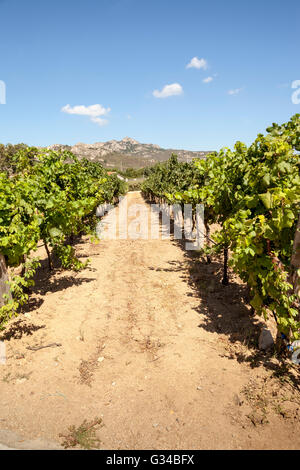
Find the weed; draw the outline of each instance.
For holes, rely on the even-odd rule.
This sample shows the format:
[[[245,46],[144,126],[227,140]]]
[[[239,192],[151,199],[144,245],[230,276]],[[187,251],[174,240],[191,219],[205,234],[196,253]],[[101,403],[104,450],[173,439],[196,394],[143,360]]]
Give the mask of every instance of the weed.
[[[276,413],[284,418],[290,418],[290,416],[287,410],[284,409],[281,405],[282,404],[276,403],[274,407],[274,410]]]
[[[81,448],[88,449],[99,448],[101,441],[97,438],[96,433],[96,426],[103,426],[101,418],[96,418],[89,422],[86,420],[77,428],[73,425],[68,428],[68,434],[59,434],[59,437],[65,438],[62,444],[65,449],[72,447],[80,446]]]
[[[7,374],[3,376],[2,381],[8,383],[12,380],[11,374],[9,371]]]
[[[29,380],[30,376],[31,376],[32,372],[28,372],[30,373],[17,373],[15,376],[15,380],[20,380],[24,379]]]

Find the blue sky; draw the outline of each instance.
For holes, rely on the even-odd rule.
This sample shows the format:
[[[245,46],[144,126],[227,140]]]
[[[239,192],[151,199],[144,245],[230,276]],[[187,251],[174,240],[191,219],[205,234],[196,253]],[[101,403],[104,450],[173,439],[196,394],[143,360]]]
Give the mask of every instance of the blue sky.
[[[214,0],[53,0],[0,0],[0,80],[6,84],[6,104],[0,104],[0,143],[24,142],[33,145],[49,145],[55,143],[73,144],[77,142],[91,143],[130,136],[141,142],[153,143],[164,147],[197,150],[211,150],[233,145],[236,140],[242,140],[248,144],[272,122],[284,122],[296,113],[300,113],[300,104],[292,104],[292,82],[300,79],[300,37],[299,32],[300,0]],[[166,91],[178,93],[165,97],[165,85],[173,85]],[[209,77],[213,79],[208,83],[202,82]],[[186,68],[194,57],[193,66]]]

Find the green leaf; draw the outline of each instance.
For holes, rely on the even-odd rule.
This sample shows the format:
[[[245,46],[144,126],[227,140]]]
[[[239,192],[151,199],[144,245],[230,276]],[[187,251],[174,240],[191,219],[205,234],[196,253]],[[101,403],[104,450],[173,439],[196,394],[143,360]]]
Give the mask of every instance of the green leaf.
[[[259,194],[259,197],[260,199],[264,205],[268,210],[272,208],[273,201],[272,194],[270,192],[266,192],[268,193]]]

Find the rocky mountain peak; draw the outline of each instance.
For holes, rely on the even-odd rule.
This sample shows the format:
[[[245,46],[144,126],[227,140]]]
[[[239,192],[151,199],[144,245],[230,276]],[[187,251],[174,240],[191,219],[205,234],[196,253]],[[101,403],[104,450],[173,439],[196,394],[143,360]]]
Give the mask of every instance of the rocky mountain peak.
[[[127,143],[133,144],[135,145],[139,145],[139,142],[132,138],[126,136],[126,138],[125,136],[122,140],[122,142]]]
[[[193,151],[173,149],[166,149],[154,144],[143,144],[127,136],[120,140],[112,140],[105,142],[97,142],[93,144],[88,144],[79,142],[72,146],[55,144],[47,148],[57,151],[62,150],[69,150],[80,158],[86,158],[92,161],[98,161],[108,167],[122,166],[129,167],[139,167],[151,165],[159,161],[166,161],[173,153],[177,154],[180,161],[188,162],[195,158],[204,158],[208,152],[202,151]]]

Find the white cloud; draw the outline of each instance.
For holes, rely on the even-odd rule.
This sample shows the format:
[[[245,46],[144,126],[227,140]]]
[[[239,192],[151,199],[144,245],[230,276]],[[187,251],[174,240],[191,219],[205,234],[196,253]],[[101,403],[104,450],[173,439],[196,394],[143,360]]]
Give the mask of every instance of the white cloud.
[[[213,81],[213,77],[210,76],[204,79],[203,80],[204,83],[209,83]]]
[[[91,121],[99,125],[100,126],[106,125],[108,122],[108,120],[102,118],[96,117],[91,117]]]
[[[90,105],[90,106],[79,105],[71,107],[68,103],[67,105],[62,108],[61,111],[68,114],[82,115],[89,116],[92,122],[93,122],[101,126],[102,126],[108,123],[109,122],[105,119],[101,118],[98,116],[103,116],[109,113],[111,109],[109,108],[105,108],[101,105],[99,104]]]
[[[157,98],[165,98],[171,96],[177,95],[181,95],[183,93],[183,89],[181,85],[177,83],[173,83],[175,84],[165,85],[161,91],[157,90],[154,90],[153,92],[153,96]]]
[[[200,59],[196,57],[193,57],[190,62],[187,64],[186,68],[191,68],[202,69],[206,70],[208,66],[207,63],[207,61],[203,58]]]
[[[240,93],[243,89],[244,88],[238,88],[236,89],[232,89],[228,91],[228,94],[231,95],[236,95]]]

